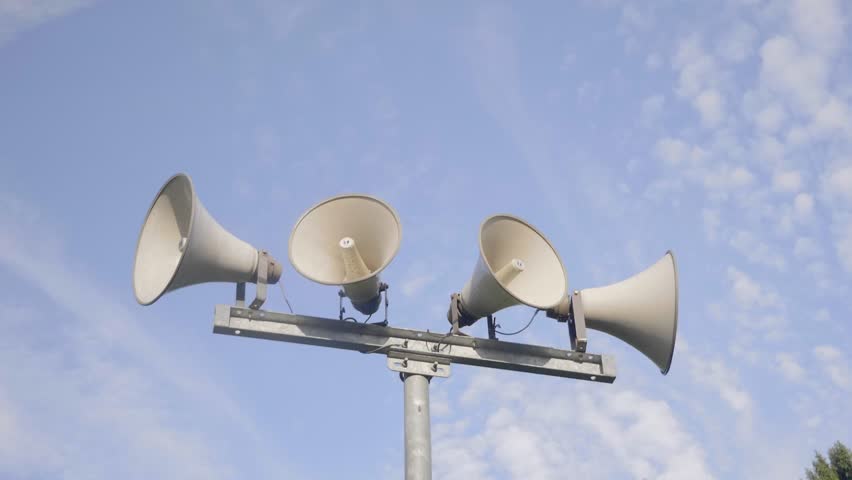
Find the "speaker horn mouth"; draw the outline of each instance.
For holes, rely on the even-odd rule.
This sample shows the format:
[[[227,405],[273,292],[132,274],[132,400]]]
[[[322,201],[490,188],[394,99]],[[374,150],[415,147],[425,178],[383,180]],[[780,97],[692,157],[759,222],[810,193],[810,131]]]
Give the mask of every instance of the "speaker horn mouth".
[[[378,198],[364,194],[344,194],[325,199],[307,210],[296,223],[290,235],[288,252],[291,263],[298,273],[315,282],[326,285],[347,285],[359,283],[377,275],[389,265],[399,250],[402,232],[398,215],[392,207]],[[343,255],[352,260],[360,256],[366,269],[350,268],[351,276],[347,275]],[[352,255],[352,251],[356,245],[358,255]],[[357,263],[349,263],[351,267]]]
[[[182,262],[190,240],[195,218],[195,207],[194,203],[195,193],[194,186],[190,177],[184,173],[178,173],[169,178],[157,193],[145,216],[137,241],[137,246],[134,256],[133,282],[134,294],[138,303],[142,305],[149,305],[155,302],[165,293],[177,274],[178,267]],[[177,254],[168,261],[175,266],[168,275],[159,275],[154,280],[153,288],[148,284],[144,289],[140,283],[151,283],[139,280],[141,259],[143,264],[153,260],[140,258],[140,251],[146,251],[145,242],[155,240],[147,238],[155,233],[152,229],[156,229],[165,223],[165,218],[154,211],[167,208],[177,209],[181,208],[190,210],[187,218],[182,222],[175,222],[178,236],[175,240]]]
[[[542,232],[521,218],[507,214],[497,214],[485,219],[480,228],[479,241],[480,257],[502,288],[518,302],[542,310],[546,310],[559,304],[565,296],[568,288],[568,276],[557,250]],[[528,237],[519,241],[528,245],[540,242],[538,246],[543,248],[526,248],[525,255],[507,249],[508,256],[502,255],[497,248],[493,248],[492,243],[510,234],[517,238]],[[522,227],[513,232],[491,232],[492,228],[498,231],[500,222],[509,225],[518,225]],[[537,282],[536,288],[531,287]],[[521,289],[528,290],[521,293]]]

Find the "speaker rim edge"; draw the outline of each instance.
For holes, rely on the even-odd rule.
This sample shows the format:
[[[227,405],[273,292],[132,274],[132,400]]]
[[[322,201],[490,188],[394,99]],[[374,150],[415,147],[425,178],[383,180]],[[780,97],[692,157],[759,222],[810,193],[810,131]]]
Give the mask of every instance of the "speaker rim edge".
[[[192,238],[196,209],[197,196],[192,179],[188,174],[181,172],[171,176],[164,183],[155,196],[145,216],[137,238],[137,246],[134,253],[134,258],[132,276],[132,284],[136,301],[141,305],[148,306],[154,303],[166,293],[173,282],[181,266],[187,251],[189,250]],[[183,251],[180,252],[180,256],[177,265],[165,287],[159,293],[156,297],[149,302],[145,303],[140,300],[137,293],[135,272],[141,238],[149,217],[153,208],[167,187],[178,178],[183,178],[187,181],[193,200],[189,222],[189,227],[187,235],[187,243]]]
[[[671,350],[669,354],[665,369],[660,368],[663,375],[667,375],[670,370],[673,359],[677,335],[678,320],[679,314],[678,310],[679,306],[679,282],[677,264],[673,250],[668,250],[665,254],[671,257],[674,274],[675,299],[674,318],[672,333]]]
[[[565,287],[563,293],[560,297],[554,304],[540,307],[523,302],[499,281],[495,278],[498,285],[510,296],[520,304],[540,310],[547,310],[559,305],[568,294],[569,290],[569,281],[567,271],[561,258],[558,251],[546,236],[534,226],[525,220],[515,215],[504,213],[499,213],[490,216],[483,220],[479,227],[478,244],[480,257],[485,264],[492,276],[494,276],[495,271],[484,254],[482,242],[482,233],[486,223],[495,218],[500,217],[504,217],[518,222],[528,227],[541,237],[554,253],[558,261],[563,274],[564,284]]]
[[[356,283],[378,275],[382,271],[390,264],[397,254],[401,246],[402,240],[402,224],[396,210],[387,202],[377,197],[368,194],[354,193],[336,195],[325,199],[315,204],[304,212],[295,223],[291,231],[288,242],[288,258],[295,271],[304,277],[316,283],[332,286],[341,286]],[[313,211],[325,204],[343,198],[363,198],[377,202],[386,208],[391,214],[396,221],[398,240],[397,244],[385,263],[370,274],[347,282],[329,282],[318,280],[302,271],[293,260],[292,250],[293,240],[296,231],[303,220]]]

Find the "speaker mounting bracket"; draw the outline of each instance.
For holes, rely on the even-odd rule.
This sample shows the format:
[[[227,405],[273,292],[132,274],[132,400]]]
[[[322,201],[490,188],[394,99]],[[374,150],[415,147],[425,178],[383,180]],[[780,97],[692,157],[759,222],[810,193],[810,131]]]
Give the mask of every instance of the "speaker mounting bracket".
[[[379,293],[382,297],[381,302],[384,308],[384,319],[379,322],[375,322],[369,323],[373,325],[388,326],[388,311],[389,301],[388,294],[389,284],[380,281],[379,286]],[[343,305],[343,298],[348,297],[342,287],[338,292],[339,301],[338,318],[341,321],[345,320],[345,308]]]
[[[267,298],[267,284],[269,275],[270,265],[273,261],[270,255],[266,251],[260,250],[258,253],[258,258],[256,270],[256,287],[255,298],[248,307],[253,310],[259,310]],[[245,307],[246,290],[246,282],[238,282],[236,286],[236,306],[241,307]]]
[[[497,324],[496,323],[496,318],[492,315],[487,315],[488,338],[494,340],[498,340],[496,333]]]
[[[568,324],[572,351],[573,350],[580,352],[586,352],[587,346],[587,342],[586,325],[582,300],[582,295],[580,291],[574,291],[571,297],[571,312],[568,319]]]
[[[556,319],[558,322],[567,324],[569,329],[570,342],[572,350],[579,352],[586,352],[587,344],[586,324],[585,319],[581,291],[574,291],[571,296],[562,301],[559,305],[546,311],[547,317]]]
[[[461,296],[458,292],[451,295],[451,301],[447,316],[448,320],[452,324],[451,333],[453,335],[459,335],[466,336],[466,334],[460,331],[460,327],[471,326],[476,320],[467,315],[462,307]]]

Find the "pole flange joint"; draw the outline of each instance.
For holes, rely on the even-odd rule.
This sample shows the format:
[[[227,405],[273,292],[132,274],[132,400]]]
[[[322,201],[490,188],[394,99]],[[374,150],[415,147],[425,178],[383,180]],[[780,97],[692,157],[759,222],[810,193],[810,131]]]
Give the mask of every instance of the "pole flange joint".
[[[388,353],[387,358],[388,368],[393,371],[398,372],[404,376],[410,374],[422,375],[428,377],[437,377],[446,378],[450,376],[451,370],[450,361],[446,358],[415,353],[408,351],[391,349]]]

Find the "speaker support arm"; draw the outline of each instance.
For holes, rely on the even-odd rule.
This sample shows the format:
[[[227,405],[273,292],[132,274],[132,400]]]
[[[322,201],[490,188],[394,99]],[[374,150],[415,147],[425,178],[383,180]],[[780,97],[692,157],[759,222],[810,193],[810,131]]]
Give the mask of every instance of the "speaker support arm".
[[[561,302],[557,307],[547,310],[546,314],[548,318],[553,318],[562,323],[567,323],[569,330],[571,349],[580,352],[585,352],[587,348],[587,342],[586,325],[581,291],[574,291],[572,295]]]

